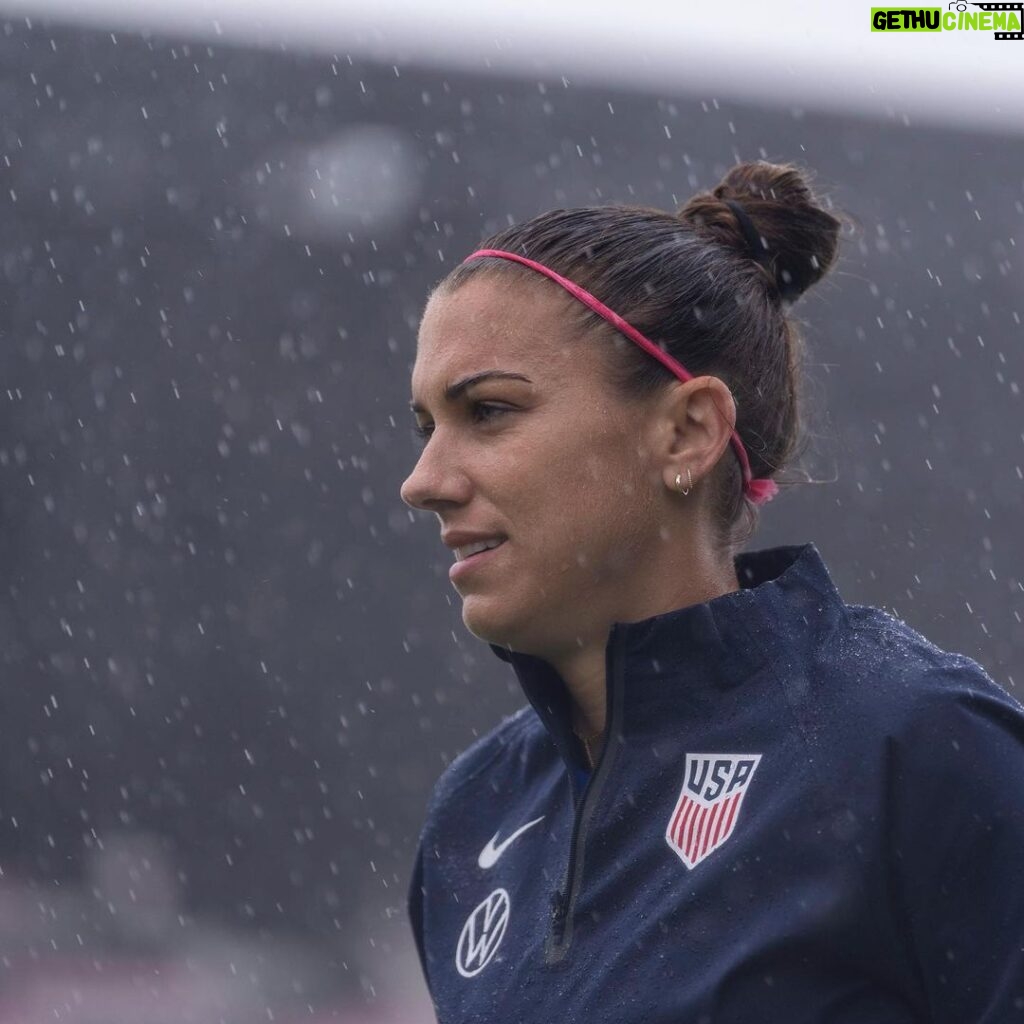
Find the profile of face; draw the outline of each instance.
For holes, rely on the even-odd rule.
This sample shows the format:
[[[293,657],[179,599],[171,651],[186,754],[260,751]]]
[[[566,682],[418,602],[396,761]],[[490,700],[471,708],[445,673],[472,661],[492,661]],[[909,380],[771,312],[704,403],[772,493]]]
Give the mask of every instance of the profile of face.
[[[569,312],[574,299],[554,289],[480,275],[450,294],[434,293],[421,320],[411,386],[418,424],[430,431],[421,455],[399,492],[407,505],[436,513],[444,535],[460,532],[506,537],[505,542],[452,582],[463,599],[463,622],[476,637],[544,658],[593,641],[613,621],[630,619],[653,572],[663,571],[667,544],[678,541],[685,515],[666,483],[677,468],[665,454],[691,443],[695,451],[681,454],[692,465],[719,457],[728,440],[728,428],[694,429],[692,439],[671,437],[677,426],[657,401],[640,404],[620,398],[607,383],[595,341],[579,336]],[[444,394],[448,386],[493,369],[526,378],[485,377],[450,399]]]

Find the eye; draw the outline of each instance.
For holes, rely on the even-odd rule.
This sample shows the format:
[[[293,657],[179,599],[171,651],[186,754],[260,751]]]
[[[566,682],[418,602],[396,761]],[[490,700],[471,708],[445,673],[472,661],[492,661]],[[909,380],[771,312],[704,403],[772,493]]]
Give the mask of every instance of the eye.
[[[487,421],[499,414],[513,411],[510,407],[503,406],[485,402],[474,402],[471,407],[473,413],[472,418],[474,422],[480,422]],[[411,429],[413,434],[424,446],[433,432],[433,428],[414,425]]]

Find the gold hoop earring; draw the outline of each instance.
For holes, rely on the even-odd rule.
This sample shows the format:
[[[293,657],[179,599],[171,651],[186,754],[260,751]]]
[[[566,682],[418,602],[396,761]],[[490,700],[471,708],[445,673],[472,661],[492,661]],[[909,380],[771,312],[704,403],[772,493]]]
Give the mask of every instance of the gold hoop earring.
[[[681,473],[678,473],[675,482],[677,487],[683,495],[688,495],[692,487],[692,477],[690,469],[687,467],[688,486],[686,489],[682,489],[681,482]]]

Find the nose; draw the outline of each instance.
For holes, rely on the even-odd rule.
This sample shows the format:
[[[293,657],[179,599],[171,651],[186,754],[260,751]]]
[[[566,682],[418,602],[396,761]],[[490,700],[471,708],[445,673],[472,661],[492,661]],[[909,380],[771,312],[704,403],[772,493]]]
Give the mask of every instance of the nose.
[[[470,484],[466,475],[455,466],[450,458],[446,456],[434,438],[423,451],[413,469],[400,488],[400,498],[410,507],[433,511],[455,504],[463,504],[468,498]]]

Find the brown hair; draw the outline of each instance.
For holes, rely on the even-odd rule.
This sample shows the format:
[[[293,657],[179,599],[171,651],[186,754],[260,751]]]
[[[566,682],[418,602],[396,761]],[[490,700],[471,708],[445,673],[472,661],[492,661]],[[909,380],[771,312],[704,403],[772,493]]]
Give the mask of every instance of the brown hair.
[[[747,450],[753,478],[775,476],[804,446],[798,398],[803,341],[786,308],[830,270],[837,259],[840,230],[848,218],[825,209],[808,184],[810,174],[794,165],[757,161],[735,165],[714,189],[694,196],[673,214],[650,206],[616,205],[553,210],[492,235],[480,247],[512,251],[539,262],[585,288],[696,375],[716,375],[729,386],[737,404],[737,430]],[[609,380],[625,400],[641,401],[678,378],[582,303],[577,303],[581,336],[607,339]],[[757,525],[757,507],[743,497],[741,467],[731,446],[715,468],[713,502],[722,550],[732,553],[746,541]],[[538,280],[543,276],[513,261],[484,256],[455,267],[437,287],[448,294],[479,273],[517,275]],[[725,200],[739,201],[760,238],[761,250],[754,249],[752,235]]]

